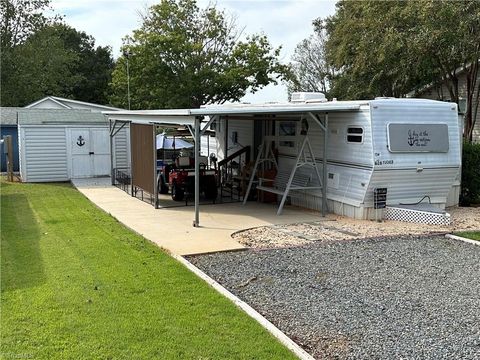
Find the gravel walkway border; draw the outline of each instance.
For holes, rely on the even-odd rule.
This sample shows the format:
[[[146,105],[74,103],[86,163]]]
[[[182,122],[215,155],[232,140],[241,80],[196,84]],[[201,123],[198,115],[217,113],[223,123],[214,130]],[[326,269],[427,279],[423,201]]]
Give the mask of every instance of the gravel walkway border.
[[[232,293],[200,269],[194,265],[182,256],[174,255],[174,257],[196,275],[206,282],[221,294],[234,303],[238,307],[255,320],[290,350],[301,360],[315,360],[312,356],[269,321],[248,304]]]

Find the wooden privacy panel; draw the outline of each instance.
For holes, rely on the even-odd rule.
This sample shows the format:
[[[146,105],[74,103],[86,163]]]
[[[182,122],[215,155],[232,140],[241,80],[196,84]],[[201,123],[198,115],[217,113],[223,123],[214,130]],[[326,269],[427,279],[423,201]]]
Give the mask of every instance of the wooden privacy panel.
[[[155,169],[156,153],[154,139],[154,125],[133,124],[132,122],[130,129],[131,145],[131,157],[132,179],[132,184],[154,195],[155,183]]]

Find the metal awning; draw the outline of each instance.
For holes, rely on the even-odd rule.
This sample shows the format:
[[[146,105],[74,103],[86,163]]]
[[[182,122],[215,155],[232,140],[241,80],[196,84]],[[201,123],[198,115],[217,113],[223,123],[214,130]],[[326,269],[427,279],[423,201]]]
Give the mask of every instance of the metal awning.
[[[134,123],[145,124],[184,125],[193,126],[195,121],[195,115],[191,115],[189,109],[180,109],[176,110],[144,110],[122,111],[106,111],[102,112],[109,120],[116,121],[125,121]]]
[[[324,155],[327,150],[328,118],[328,113],[359,111],[362,106],[369,106],[369,101],[333,101],[331,102],[324,102],[273,104],[231,104],[207,106],[201,108],[191,109],[147,110],[113,111],[102,111],[110,121],[111,127],[111,136],[115,134],[115,123],[129,123],[165,125],[183,125],[190,129],[192,135],[195,140],[195,213],[194,226],[199,226],[199,164],[200,136],[214,119],[224,116],[235,115],[242,119],[252,120],[254,115],[306,115],[319,124],[324,134]],[[323,180],[322,213],[325,214],[327,201],[326,196],[326,172],[327,164],[325,154],[323,164]],[[205,117],[211,118],[202,130],[200,124]],[[319,118],[318,114],[325,114],[324,120]]]
[[[191,109],[142,110],[118,111],[105,111],[101,112],[111,120],[129,121],[135,123],[154,124],[194,125],[195,117],[218,116],[236,115],[277,114],[301,114],[310,112],[314,113],[333,112],[347,112],[360,110],[362,105],[368,105],[368,102],[362,101],[349,101],[347,102],[303,103],[295,104],[236,104],[216,106],[206,106],[201,108]]]
[[[191,110],[191,114],[204,116],[213,115],[244,115],[267,114],[299,114],[311,112],[341,112],[356,111],[360,110],[361,105],[366,105],[369,103],[361,102],[330,102],[328,103],[319,103],[279,104],[253,105],[247,104],[235,105],[207,106],[203,108]]]

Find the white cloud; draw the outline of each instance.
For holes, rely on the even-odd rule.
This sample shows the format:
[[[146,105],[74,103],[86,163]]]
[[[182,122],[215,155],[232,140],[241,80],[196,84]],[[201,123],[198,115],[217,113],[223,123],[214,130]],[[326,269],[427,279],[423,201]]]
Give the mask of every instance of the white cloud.
[[[281,58],[282,62],[288,62],[297,44],[313,32],[312,21],[319,17],[323,18],[333,14],[335,10],[335,1],[331,0],[252,1],[240,0],[217,0],[216,5],[236,17],[238,28],[244,28],[244,34],[249,34],[262,32],[266,34],[274,47],[282,46]],[[140,26],[139,11],[159,1],[149,0],[52,0],[52,6],[56,13],[65,15],[65,21],[76,29],[84,31],[95,38],[97,45],[112,47],[113,55],[117,58],[122,42],[122,38]],[[281,85],[275,86],[271,85],[256,93],[247,95],[243,100],[249,102],[286,101],[287,95],[285,86]],[[200,0],[198,6],[202,7],[213,2],[208,0]]]

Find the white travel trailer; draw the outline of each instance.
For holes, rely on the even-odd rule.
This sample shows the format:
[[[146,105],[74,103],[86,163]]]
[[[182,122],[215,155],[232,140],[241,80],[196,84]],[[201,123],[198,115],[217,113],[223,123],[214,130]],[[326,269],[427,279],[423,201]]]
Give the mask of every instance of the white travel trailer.
[[[374,189],[386,192],[386,207],[395,207],[420,203],[429,203],[431,208],[444,209],[451,189],[458,179],[461,162],[461,133],[458,120],[456,104],[422,99],[405,99],[379,98],[374,100],[326,102],[322,98],[318,102],[313,99],[289,104],[243,105],[231,105],[207,107],[202,109],[206,114],[211,113],[217,115],[216,132],[218,147],[217,152],[220,159],[246,146],[257,149],[265,136],[274,136],[279,171],[293,169],[305,132],[308,136],[321,173],[324,154],[324,134],[320,124],[328,116],[326,153],[327,157],[327,187],[326,192],[328,211],[360,219],[374,218],[378,215],[374,208]],[[291,204],[320,211],[322,204],[322,190],[317,189],[304,190],[300,195],[291,197]],[[329,111],[336,106],[337,111]]]

